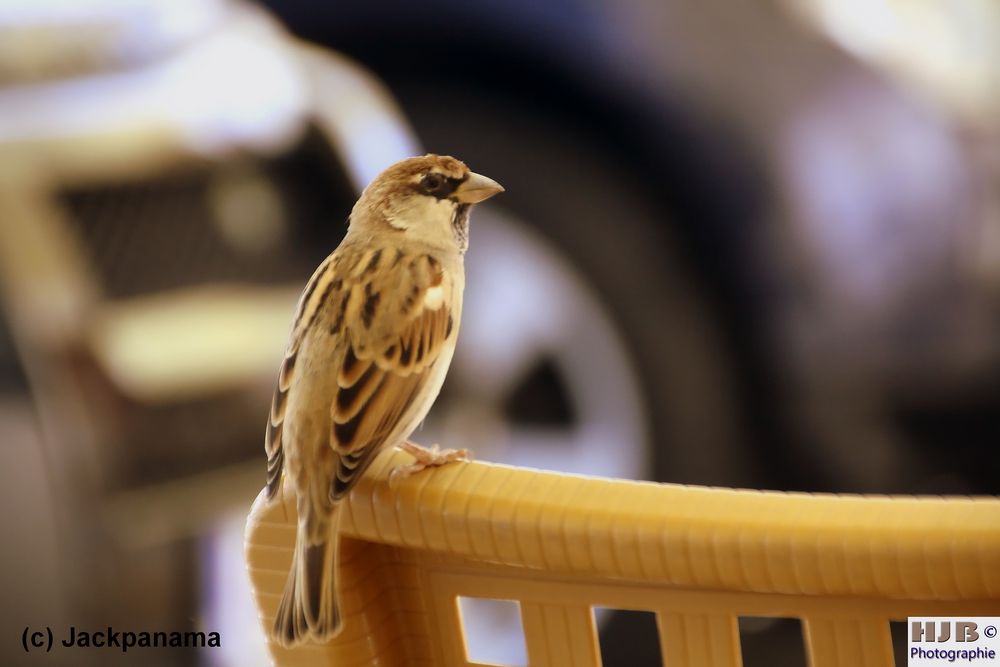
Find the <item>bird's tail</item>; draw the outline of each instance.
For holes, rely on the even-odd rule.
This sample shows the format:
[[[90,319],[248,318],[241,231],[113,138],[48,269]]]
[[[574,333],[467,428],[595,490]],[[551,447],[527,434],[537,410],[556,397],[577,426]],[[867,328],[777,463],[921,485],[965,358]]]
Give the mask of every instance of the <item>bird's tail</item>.
[[[272,630],[272,639],[285,647],[292,647],[310,639],[315,642],[322,643],[334,637],[342,626],[335,580],[338,535],[336,530],[330,531],[318,543],[309,544],[309,532],[304,525],[299,525],[297,533],[291,568],[277,612]]]

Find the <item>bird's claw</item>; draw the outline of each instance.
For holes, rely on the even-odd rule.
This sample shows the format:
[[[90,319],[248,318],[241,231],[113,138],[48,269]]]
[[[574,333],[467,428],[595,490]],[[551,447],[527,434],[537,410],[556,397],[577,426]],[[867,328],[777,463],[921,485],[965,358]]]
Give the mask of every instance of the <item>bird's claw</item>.
[[[414,457],[414,463],[397,466],[390,472],[389,477],[390,485],[394,485],[401,480],[406,478],[429,467],[436,467],[458,461],[469,461],[472,453],[467,449],[447,449],[443,450],[436,444],[428,448],[406,441],[397,447]]]

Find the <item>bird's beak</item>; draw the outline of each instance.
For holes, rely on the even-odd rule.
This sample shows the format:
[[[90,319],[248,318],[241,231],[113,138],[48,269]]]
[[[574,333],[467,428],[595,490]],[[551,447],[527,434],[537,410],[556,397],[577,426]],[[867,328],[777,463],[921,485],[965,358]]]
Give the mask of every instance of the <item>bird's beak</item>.
[[[504,191],[504,188],[494,180],[479,174],[471,172],[466,180],[463,181],[456,189],[453,194],[453,198],[459,202],[469,204],[473,204],[481,202],[499,193]]]

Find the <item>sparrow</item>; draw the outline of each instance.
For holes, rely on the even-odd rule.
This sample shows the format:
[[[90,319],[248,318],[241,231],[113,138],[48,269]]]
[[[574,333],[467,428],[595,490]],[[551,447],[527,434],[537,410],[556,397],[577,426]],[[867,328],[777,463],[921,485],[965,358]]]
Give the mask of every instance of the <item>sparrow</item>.
[[[465,255],[469,238],[470,208],[504,190],[496,181],[470,171],[464,163],[452,157],[431,154],[402,160],[383,171],[363,192],[350,213],[348,232],[339,246],[316,269],[299,300],[273,398],[265,436],[268,500],[287,490],[295,494],[298,518],[292,563],[271,633],[272,640],[288,648],[309,640],[323,643],[337,634],[342,626],[337,587],[337,527],[344,498],[381,450],[398,446],[415,457],[415,463],[393,471],[393,476],[410,474],[426,467],[466,458],[466,451],[425,449],[406,440],[426,415],[438,395],[454,353],[461,318]]]

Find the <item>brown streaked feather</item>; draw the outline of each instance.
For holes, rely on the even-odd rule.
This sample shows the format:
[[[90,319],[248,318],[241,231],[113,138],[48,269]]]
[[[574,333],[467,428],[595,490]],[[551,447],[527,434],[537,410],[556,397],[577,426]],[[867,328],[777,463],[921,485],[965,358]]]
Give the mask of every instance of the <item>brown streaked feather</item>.
[[[360,377],[368,368],[371,363],[359,361],[355,353],[353,347],[348,347],[341,362],[337,375],[338,386],[343,387],[350,387],[357,383]]]
[[[277,441],[277,445],[274,449],[274,454],[268,457],[266,475],[266,491],[268,499],[273,499],[276,494],[279,487],[284,461],[284,455],[283,450],[280,445],[280,431]]]
[[[364,363],[365,369],[354,384],[339,390],[333,402],[332,416],[335,422],[345,423],[359,413],[361,409],[371,398],[381,385],[382,379],[382,373],[374,363],[370,361]]]
[[[336,475],[331,488],[332,499],[338,499],[351,489],[359,476],[379,451],[418,395],[427,373],[415,374],[405,377],[389,373],[383,373],[379,394],[365,405],[363,411],[344,424],[334,422],[330,437],[340,455]],[[356,448],[348,452],[342,448],[351,446]]]
[[[418,395],[446,339],[451,335],[452,315],[446,303],[435,303],[436,309],[428,309],[424,299],[429,289],[441,289],[446,277],[439,261],[427,253],[409,255],[401,250],[368,249],[360,252],[350,246],[340,249],[324,261],[311,278],[300,299],[272,403],[265,444],[268,460],[268,496],[273,497],[280,485],[283,464],[282,439],[287,395],[295,374],[295,362],[303,339],[314,326],[325,328],[324,335],[340,336],[348,342],[337,371],[338,390],[331,403],[330,446],[341,459],[333,486],[336,497],[345,493],[379,450]],[[383,263],[396,267],[390,277],[379,269]],[[349,267],[350,278],[333,277],[344,272],[340,267]]]
[[[427,289],[441,285],[445,277],[438,261],[424,254],[413,259],[406,275],[416,289],[415,307],[409,310],[398,299],[379,311],[381,318],[404,324],[397,330],[385,327],[386,322],[367,322],[363,308],[359,310],[358,318],[347,325],[352,341],[338,372],[338,391],[331,404],[331,445],[341,458],[330,490],[336,499],[347,492],[377,452],[382,448],[421,392],[448,336],[448,322],[453,319],[448,305],[442,302],[434,311],[422,306]],[[411,290],[407,284],[386,293],[411,295]],[[394,318],[391,308],[397,308]]]
[[[273,498],[279,488],[284,459],[282,448],[282,435],[288,391],[293,377],[296,353],[285,357],[279,370],[277,386],[273,394],[267,427],[265,435],[265,450],[267,457],[267,465],[266,486],[268,498]]]
[[[298,351],[305,332],[313,325],[326,300],[339,289],[340,280],[334,280],[335,253],[323,261],[310,278],[297,304],[287,349],[279,370],[277,384],[272,400],[265,437],[265,450],[267,457],[267,481],[266,486],[268,498],[273,498],[280,486],[284,460],[282,445],[282,437],[287,395],[293,381]]]
[[[418,345],[417,341],[424,341],[425,350],[419,361],[412,355],[408,363],[381,355],[366,361],[355,361],[349,374],[341,372],[338,378],[339,388],[331,406],[331,414],[333,425],[331,444],[336,452],[342,456],[363,447],[381,447],[399,415],[399,407],[408,405],[423,386],[445,340],[447,318],[446,307],[433,311],[426,311],[399,334],[399,342],[393,344],[404,349]],[[368,397],[363,402],[355,399],[362,394]],[[354,350],[348,350],[346,357],[355,357]]]

